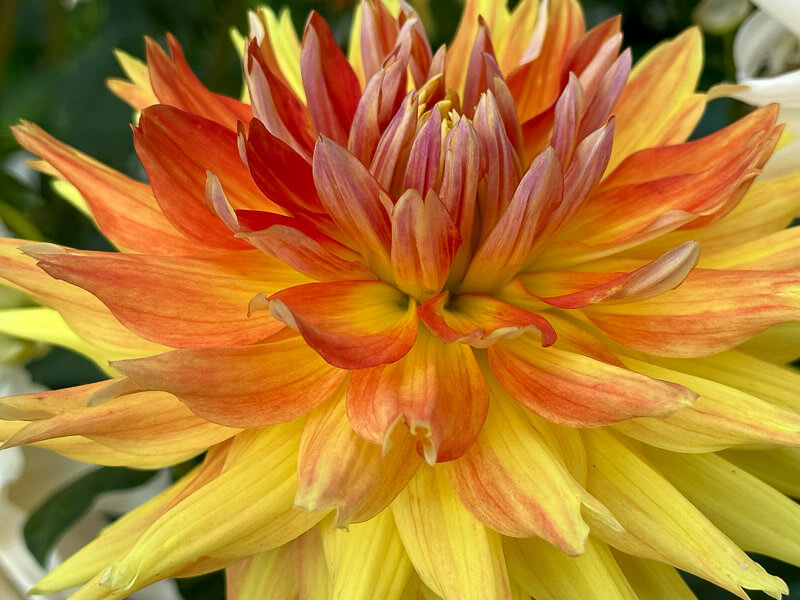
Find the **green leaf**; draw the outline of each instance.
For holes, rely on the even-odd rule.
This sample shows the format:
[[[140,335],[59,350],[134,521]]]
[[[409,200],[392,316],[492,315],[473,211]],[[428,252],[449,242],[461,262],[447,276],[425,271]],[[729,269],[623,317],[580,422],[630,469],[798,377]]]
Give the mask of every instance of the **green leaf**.
[[[39,563],[44,566],[48,554],[65,531],[88,511],[97,497],[104,492],[129,489],[142,485],[150,480],[159,471],[146,471],[117,467],[101,467],[83,476],[57,491],[40,506],[28,519],[23,530],[24,537],[29,550]]]

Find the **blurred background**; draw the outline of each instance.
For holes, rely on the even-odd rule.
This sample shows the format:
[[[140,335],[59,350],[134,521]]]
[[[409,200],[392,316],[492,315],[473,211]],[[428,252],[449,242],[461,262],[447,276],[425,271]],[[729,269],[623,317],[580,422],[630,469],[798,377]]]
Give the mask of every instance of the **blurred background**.
[[[105,78],[124,76],[111,51],[117,47],[137,57],[144,57],[144,35],[151,36],[163,45],[166,31],[177,36],[193,69],[204,83],[214,91],[238,96],[242,86],[238,57],[229,37],[229,28],[247,29],[246,11],[264,3],[251,0],[136,0],[0,0],[0,218],[14,235],[81,248],[102,249],[109,247],[88,220],[54,192],[45,177],[22,166],[31,156],[20,151],[8,128],[21,119],[35,122],[57,138],[136,178],[144,177],[133,150],[130,128],[131,110],[105,88]],[[619,13],[623,15],[624,46],[630,46],[637,58],[659,40],[675,35],[695,22],[698,2],[689,0],[582,0],[589,27]],[[28,349],[33,359],[28,365],[34,380],[52,388],[76,385],[104,378],[90,362],[65,350],[34,347]],[[309,10],[316,9],[327,19],[340,42],[346,41],[354,2],[346,0],[265,2],[275,8],[288,4],[299,31]],[[700,88],[704,90],[718,82],[735,80],[731,51],[734,31],[705,34],[706,64]],[[412,2],[426,22],[434,48],[451,39],[461,10],[459,0],[421,0]],[[713,100],[700,126],[701,133],[717,130],[748,109],[732,100]],[[181,593],[186,600],[218,600],[223,598],[222,578],[212,575],[198,580],[181,582]],[[767,569],[784,578],[795,591],[791,598],[800,598],[800,570],[764,558]],[[699,581],[691,581],[700,600],[721,600],[735,597]],[[728,2],[743,5],[736,0],[721,0],[716,4]],[[753,593],[753,599],[767,597]]]

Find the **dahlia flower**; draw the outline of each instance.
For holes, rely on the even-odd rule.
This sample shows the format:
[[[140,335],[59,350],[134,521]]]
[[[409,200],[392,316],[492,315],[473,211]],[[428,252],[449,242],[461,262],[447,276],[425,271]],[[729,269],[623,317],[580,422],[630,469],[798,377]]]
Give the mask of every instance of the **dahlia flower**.
[[[312,13],[299,40],[286,13],[254,12],[242,46],[248,102],[213,94],[192,74],[177,42],[168,36],[169,54],[148,39],[146,64],[121,54],[129,80],[109,82],[111,89],[141,113],[132,140],[150,183],[131,180],[24,122],[14,129],[20,144],[40,157],[39,167],[78,189],[100,229],[121,252],[86,251],[6,238],[0,246],[0,274],[43,305],[17,312],[16,332],[77,348],[107,369],[107,382],[0,399],[0,434],[9,446],[32,444],[92,463],[154,468],[201,456],[196,467],[164,492],[117,521],[35,586],[38,593],[78,585],[74,600],[121,598],[161,578],[188,576],[225,568],[229,598],[668,599],[694,598],[676,570],[681,568],[745,598],[749,588],[780,598],[787,586],[744,553],[751,550],[800,565],[800,507],[787,497],[800,495],[800,372],[785,364],[800,356],[800,228],[785,229],[800,207],[800,172],[762,182],[755,179],[781,135],[776,106],[766,106],[712,135],[688,142],[708,97],[695,91],[702,60],[701,36],[693,29],[655,47],[632,68],[616,17],[587,31],[577,1],[520,2],[511,13],[501,3],[469,0],[450,47],[431,48],[417,16],[409,6],[366,1],[357,10],[348,55],[341,51],[321,16]]]

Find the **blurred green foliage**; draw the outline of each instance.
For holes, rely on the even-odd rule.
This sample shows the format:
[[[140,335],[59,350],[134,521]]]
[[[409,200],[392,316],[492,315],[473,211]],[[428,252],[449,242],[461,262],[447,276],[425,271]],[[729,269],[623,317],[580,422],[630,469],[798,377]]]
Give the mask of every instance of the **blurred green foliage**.
[[[8,128],[22,118],[37,123],[51,134],[115,168],[139,178],[145,177],[133,151],[130,132],[131,110],[105,88],[104,79],[123,75],[111,52],[115,47],[142,58],[145,34],[164,44],[165,32],[172,32],[179,40],[193,69],[211,90],[238,96],[241,85],[238,57],[227,32],[232,25],[246,32],[246,11],[264,3],[251,0],[136,0],[0,0],[0,166],[0,216],[17,236],[84,248],[107,248],[108,244],[85,217],[54,193],[43,176],[28,171],[30,181],[23,183],[9,173],[12,164],[24,159]],[[582,0],[588,24],[592,26],[620,12],[623,16],[624,45],[632,47],[636,58],[655,43],[690,26],[696,0]],[[101,373],[87,361],[60,349],[29,365],[36,379],[54,388],[100,379]],[[288,3],[299,31],[310,8],[321,12],[342,44],[347,39],[352,3],[345,0],[325,2],[303,0],[291,2],[266,2],[276,8]],[[732,37],[706,36],[706,68],[699,88],[734,78],[731,56]],[[449,40],[455,30],[460,10],[458,0],[431,0],[425,4],[435,28],[430,32],[434,47]],[[713,101],[700,127],[701,133],[716,130],[741,113],[744,107],[727,100]],[[181,591],[188,600],[221,598],[223,589],[219,575],[181,584]],[[790,598],[800,598],[800,572],[774,560],[764,559],[770,571],[783,577],[794,591]],[[719,600],[735,597],[707,583],[689,578],[700,600]],[[765,596],[753,593],[754,600]]]

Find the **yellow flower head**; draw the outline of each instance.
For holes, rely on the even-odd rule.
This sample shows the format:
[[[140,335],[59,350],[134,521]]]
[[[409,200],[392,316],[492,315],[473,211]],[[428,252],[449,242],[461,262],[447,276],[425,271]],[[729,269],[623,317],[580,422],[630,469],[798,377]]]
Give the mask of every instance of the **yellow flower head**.
[[[434,51],[414,10],[365,0],[356,13],[349,55],[343,54],[322,17],[312,14],[299,41],[285,13],[253,12],[242,58],[249,103],[209,92],[193,75],[173,37],[169,55],[148,39],[147,64],[119,55],[130,80],[109,82],[115,92],[142,113],[132,139],[150,183],[132,181],[24,122],[15,129],[16,139],[80,192],[99,228],[121,252],[92,252],[6,239],[0,244],[0,274],[44,305],[20,312],[19,334],[48,322],[46,338],[77,348],[103,365],[113,379],[83,387],[0,399],[0,434],[8,446],[33,443],[93,463],[153,468],[205,453],[202,464],[158,497],[114,523],[37,586],[39,592],[80,584],[75,600],[120,598],[156,580],[227,568],[229,599],[275,598],[692,599],[675,566],[747,598],[744,589],[762,589],[778,599],[787,586],[750,559],[741,547],[800,564],[800,508],[783,494],[800,494],[800,374],[784,363],[797,358],[800,308],[800,235],[786,227],[800,207],[800,174],[753,183],[781,134],[775,105],[762,108],[711,136],[689,141],[707,99],[694,89],[701,66],[700,36],[694,29],[656,47],[632,68],[615,18],[587,31],[576,0],[521,1],[511,13],[499,2],[468,0],[453,43]]]

